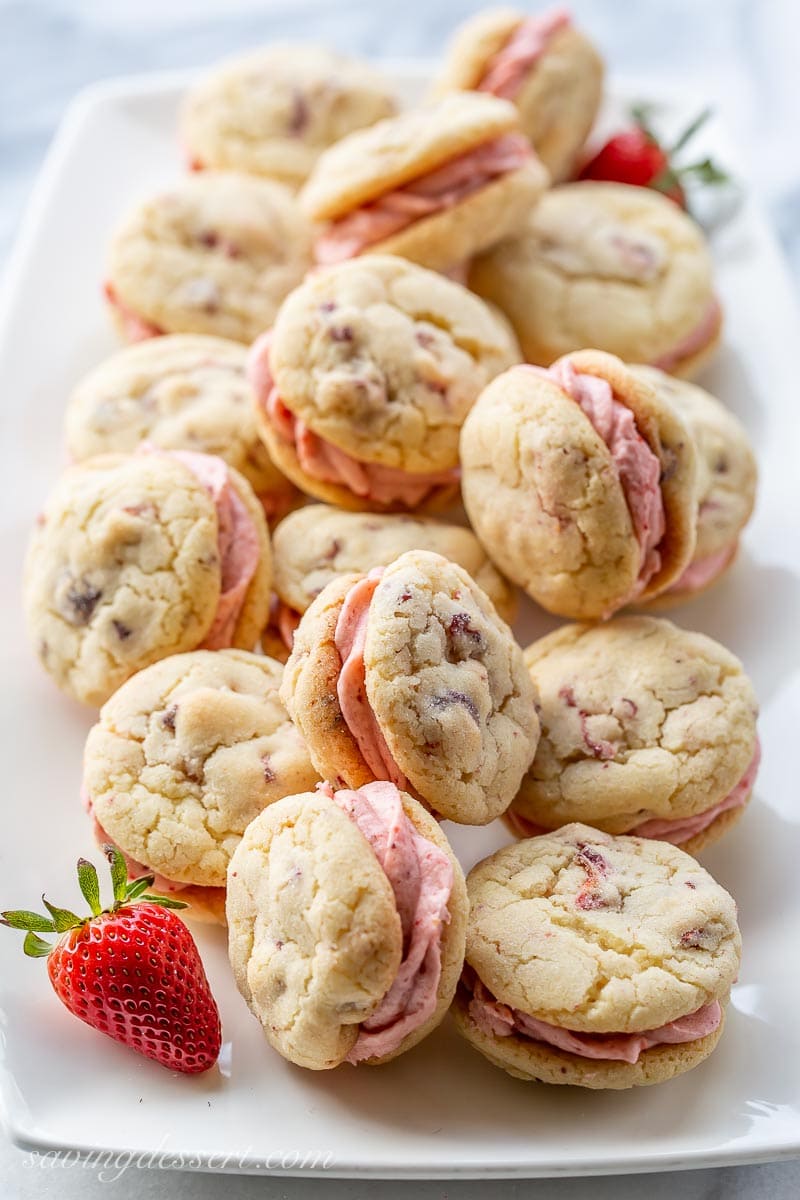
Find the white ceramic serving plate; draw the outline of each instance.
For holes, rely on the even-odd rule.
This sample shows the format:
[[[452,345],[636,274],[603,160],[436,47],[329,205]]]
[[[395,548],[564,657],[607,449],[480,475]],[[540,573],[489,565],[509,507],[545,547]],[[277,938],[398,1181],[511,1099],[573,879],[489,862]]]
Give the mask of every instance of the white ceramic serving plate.
[[[10,1134],[20,1146],[99,1153],[126,1151],[163,1166],[381,1177],[529,1176],[637,1171],[767,1160],[800,1153],[800,961],[796,947],[800,920],[800,804],[795,757],[800,739],[798,393],[794,364],[800,337],[795,300],[774,240],[749,201],[715,240],[719,284],[727,315],[725,347],[705,380],[747,423],[761,462],[760,502],[737,565],[717,590],[675,614],[680,623],[716,636],[744,659],[760,693],[764,759],[753,804],[738,828],[703,861],[739,901],[746,950],[721,1046],[699,1070],[659,1087],[607,1094],[523,1084],[496,1070],[460,1040],[448,1023],[418,1048],[386,1067],[315,1074],[293,1068],[270,1050],[231,983],[222,931],[198,931],[198,940],[223,1017],[225,1042],[219,1069],[195,1079],[170,1074],[80,1025],[54,1000],[43,963],[22,958],[20,937],[0,929],[1,1097]],[[38,667],[26,642],[20,608],[20,572],[27,532],[63,460],[60,419],[70,385],[116,345],[100,296],[104,249],[121,210],[181,171],[174,116],[185,78],[157,76],[104,84],[84,94],[70,110],[42,173],[12,265],[0,337],[2,536],[0,732],[5,775],[0,853],[0,907],[35,907],[43,886],[59,904],[78,903],[74,861],[93,850],[90,831],[78,802],[82,742],[93,715],[62,697]],[[506,841],[502,829],[449,828],[466,868]],[[523,644],[555,624],[530,605],[517,630]],[[397,83],[410,98],[422,90],[423,69],[396,66]],[[708,134],[720,148],[720,130]]]

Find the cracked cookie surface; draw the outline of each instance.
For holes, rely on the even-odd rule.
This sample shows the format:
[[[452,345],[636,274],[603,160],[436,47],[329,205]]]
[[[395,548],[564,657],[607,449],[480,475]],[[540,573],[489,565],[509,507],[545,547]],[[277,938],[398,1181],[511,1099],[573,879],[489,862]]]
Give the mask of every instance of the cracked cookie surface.
[[[623,833],[648,820],[688,817],[708,810],[726,797],[743,777],[755,754],[757,701],[752,686],[737,658],[709,636],[684,631],[666,620],[646,616],[617,618],[601,626],[567,625],[530,645],[524,653],[538,697],[541,736],[535,757],[511,809],[546,829],[579,820],[611,833]]]
[[[311,263],[311,230],[288,190],[281,184],[236,172],[203,172],[181,180],[144,202],[128,214],[113,239],[109,255],[108,280],[119,304],[163,333],[202,333],[248,343],[271,325],[282,299],[300,282]]]
[[[508,329],[481,300],[456,283],[399,258],[375,254],[316,272],[286,300],[276,321],[269,364],[280,397],[315,433],[360,460],[420,473],[457,466],[459,432],[465,417],[486,382],[520,358],[518,349]]]
[[[701,229],[666,197],[645,188],[587,181],[557,187],[546,193],[532,214],[526,232],[479,257],[471,266],[469,285],[480,294],[497,304],[511,320],[527,360],[545,366],[561,355],[590,345],[634,362],[653,363],[670,354],[705,321],[714,302],[711,261]],[[689,372],[700,364],[700,349],[675,366],[675,373]],[[709,330],[708,344],[701,349],[704,358],[719,338],[719,328]]]
[[[248,824],[266,807],[282,797],[311,788],[318,778],[301,737],[278,698],[282,666],[268,657],[232,650],[202,651],[173,656],[153,665],[123,685],[104,706],[88,738],[84,756],[84,788],[99,824],[126,854],[172,881],[224,888],[228,863]]]
[[[99,705],[136,671],[169,654],[195,648],[211,627],[220,593],[217,517],[213,500],[187,467],[164,456],[103,456],[67,470],[48,499],[30,541],[25,570],[24,601],[31,640],[45,669],[63,689],[85,703]]]

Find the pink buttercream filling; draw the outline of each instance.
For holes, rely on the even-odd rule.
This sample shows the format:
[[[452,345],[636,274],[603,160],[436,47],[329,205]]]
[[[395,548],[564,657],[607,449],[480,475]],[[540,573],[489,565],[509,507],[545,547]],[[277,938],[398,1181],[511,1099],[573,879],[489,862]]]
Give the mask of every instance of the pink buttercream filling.
[[[738,541],[734,540],[731,544],[714,554],[692,561],[677,581],[669,588],[668,592],[694,591],[701,589],[710,583],[726,568],[733,558],[737,549]]]
[[[285,405],[274,384],[269,367],[271,330],[257,338],[250,352],[248,374],[259,400],[276,434],[285,442],[293,445],[301,468],[311,478],[345,487],[356,496],[381,504],[401,503],[413,508],[425,500],[439,487],[456,487],[461,474],[457,466],[437,472],[413,473],[379,464],[360,461],[315,433]]]
[[[666,523],[660,484],[661,466],[658,458],[637,429],[632,411],[615,399],[610,384],[604,379],[577,372],[568,359],[561,359],[548,369],[530,368],[550,377],[578,404],[608,448],[615,464],[641,552],[640,568],[634,589],[627,602],[642,592],[661,566],[661,557],[658,547],[664,535]]]
[[[572,1031],[540,1020],[498,1001],[469,967],[465,967],[462,984],[469,994],[469,1015],[477,1027],[486,1034],[497,1037],[520,1036],[551,1045],[560,1050],[588,1059],[637,1063],[642,1052],[659,1045],[688,1043],[706,1037],[718,1028],[722,1018],[722,1009],[719,1001],[713,1001],[696,1011],[653,1030],[630,1034],[620,1033],[596,1034]]]
[[[344,720],[368,766],[377,779],[387,779],[398,788],[407,789],[407,781],[392,755],[367,697],[364,655],[370,603],[384,568],[375,568],[364,578],[350,588],[346,594],[336,624],[334,639],[342,664],[337,683],[337,695]]]
[[[187,451],[163,451],[145,442],[138,452],[173,458],[187,467],[210,495],[215,505],[218,522],[218,545],[221,574],[221,590],[216,612],[210,630],[199,648],[212,650],[230,648],[249,587],[259,563],[260,547],[257,529],[248,511],[232,484],[229,470],[224,460],[211,455]]]
[[[516,97],[528,73],[546,50],[553,35],[570,24],[570,14],[565,10],[556,9],[525,19],[517,27],[503,47],[488,60],[484,75],[476,86],[476,90],[511,100]]]
[[[336,803],[356,825],[370,844],[392,887],[403,934],[403,957],[396,977],[374,1013],[361,1024],[357,1040],[346,1059],[353,1064],[392,1053],[409,1034],[429,1020],[435,1011],[441,971],[441,943],[443,927],[450,919],[448,904],[453,884],[453,867],[447,855],[416,830],[404,811],[400,794],[392,783],[376,782],[354,791],[342,789],[336,792],[325,782],[317,788]]]
[[[332,222],[315,243],[316,262],[327,265],[350,259],[420,219],[451,208],[493,180],[521,167],[532,158],[533,152],[525,137],[518,133],[507,133],[491,139],[453,158],[402,187],[392,190]]]
[[[103,289],[108,302],[116,309],[122,322],[126,338],[131,342],[136,342],[163,335],[165,331],[153,323],[148,321],[122,302],[113,286],[110,282],[106,282]]]
[[[703,317],[696,327],[672,349],[654,360],[651,365],[655,366],[665,371],[672,371],[682,360],[690,357],[704,348],[714,335],[720,320],[721,310],[718,300],[713,297]]]

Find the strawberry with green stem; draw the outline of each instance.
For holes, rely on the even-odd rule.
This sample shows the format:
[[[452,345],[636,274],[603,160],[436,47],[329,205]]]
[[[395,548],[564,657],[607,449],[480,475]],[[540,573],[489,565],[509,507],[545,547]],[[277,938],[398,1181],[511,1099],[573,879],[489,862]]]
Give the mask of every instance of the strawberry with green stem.
[[[111,867],[113,901],[106,909],[101,906],[99,879],[95,867],[85,859],[78,859],[78,885],[92,913],[84,918],[41,897],[48,915],[22,910],[2,912],[2,924],[26,932],[22,948],[29,957],[48,957],[48,975],[56,994],[69,1011],[94,1028],[172,1070],[195,1074],[207,1070],[216,1062],[221,1046],[221,1022],[196,945],[185,923],[170,910],[187,907],[182,901],[151,894],[152,874],[128,882],[125,860],[115,845],[102,847]],[[43,939],[42,934],[62,935],[55,944]]]

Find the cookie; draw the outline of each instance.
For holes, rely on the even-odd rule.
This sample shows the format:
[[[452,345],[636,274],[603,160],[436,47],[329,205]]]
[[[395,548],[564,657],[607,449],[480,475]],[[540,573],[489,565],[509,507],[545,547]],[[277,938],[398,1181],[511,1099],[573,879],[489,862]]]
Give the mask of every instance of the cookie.
[[[247,349],[238,342],[208,336],[175,334],[145,341],[117,352],[84,377],[73,390],[65,416],[67,449],[75,463],[104,453],[132,453],[143,440],[165,449],[192,450],[220,456],[248,480],[270,520],[279,521],[299,500],[298,490],[276,469],[257,433],[254,416],[252,390],[245,376]]]
[[[193,168],[231,169],[274,178],[295,188],[304,182],[322,151],[348,134],[393,114],[396,106],[392,92],[378,73],[366,64],[320,46],[274,44],[228,60],[215,67],[190,90],[182,107],[180,123],[181,139]]]
[[[680,629],[669,621],[648,616],[617,618],[604,625],[566,625],[529,646],[524,655],[537,695],[541,735],[535,758],[507,815],[509,826],[521,836],[531,836],[578,820],[612,834],[623,833],[669,841],[692,853],[713,842],[741,816],[750,797],[758,766],[757,703],[753,688],[738,659],[710,637]]]
[[[602,97],[603,62],[590,40],[574,26],[567,10],[555,9],[529,16],[509,8],[488,9],[470,18],[457,30],[448,49],[444,66],[436,85],[437,94],[457,90],[485,92],[513,102],[519,111],[521,126],[555,183],[567,179],[575,172],[582,148],[594,123]]]
[[[114,319],[128,342],[169,333],[190,333],[214,335],[248,343],[271,324],[282,300],[302,279],[311,262],[311,230],[288,189],[277,183],[236,172],[204,172],[181,180],[135,207],[122,223],[111,243],[105,289]]]
[[[659,607],[688,600],[717,582],[733,563],[737,555],[740,535],[751,517],[755,501],[757,474],[756,462],[747,432],[739,420],[716,398],[700,387],[674,378],[655,368],[633,366],[633,373],[654,388],[658,395],[675,408],[694,439],[698,453],[698,508],[696,545],[693,558],[681,577],[653,603]]]
[[[316,792],[285,798],[267,808],[249,825],[232,858],[228,876],[229,955],[237,986],[275,1049],[293,1063],[313,1070],[332,1069],[343,1062],[377,1064],[392,1059],[422,1040],[445,1017],[463,965],[467,901],[462,871],[438,823],[408,794],[383,781],[350,792],[322,784]]]
[[[283,304],[272,332],[258,339],[251,351],[250,376],[256,395],[256,417],[261,435],[274,462],[300,488],[319,499],[347,509],[383,511],[443,507],[453,499],[458,487],[458,441],[461,424],[483,385],[520,357],[513,335],[482,301],[458,284],[401,259],[388,256],[369,256],[313,273]]]
[[[184,452],[150,451],[128,456],[105,455],[67,469],[48,500],[30,541],[25,566],[24,602],[31,641],[43,666],[62,689],[84,703],[100,707],[132,674],[168,655],[194,649],[253,648],[267,619],[272,572],[269,539],[262,509],[246,480],[217,457]]]
[[[616,838],[585,825],[571,824],[558,831],[504,848],[475,866],[466,881],[470,905],[465,968],[452,1011],[461,1034],[492,1062],[520,1079],[598,1089],[617,1089],[660,1082],[692,1069],[712,1052],[722,1032],[726,1004],[739,968],[741,944],[733,898],[687,854],[670,844],[623,836]]]
[[[587,349],[561,359],[548,370],[523,365],[511,369],[487,386],[465,422],[461,436],[462,494],[473,528],[499,568],[549,612],[579,619],[606,618],[628,603],[658,595],[679,579],[694,554],[697,509],[696,456],[693,440],[673,408],[614,356]]]
[[[511,622],[516,612],[516,590],[498,572],[472,532],[466,528],[419,516],[348,513],[323,505],[310,505],[283,519],[273,537],[274,587],[278,602],[272,626],[287,650],[291,650],[294,630],[303,614],[322,589],[342,574],[365,573],[375,566],[387,566],[406,551],[420,549],[436,552],[463,567],[489,597],[504,620]]]
[[[230,650],[217,652],[199,651],[172,656],[147,668],[125,683],[106,703],[88,737],[84,754],[84,798],[97,824],[99,841],[115,843],[136,867],[130,875],[155,873],[168,892],[188,893],[189,902],[206,900],[201,912],[223,912],[227,870],[232,855],[250,821],[274,801],[314,786],[317,777],[301,737],[280,701],[278,693],[282,675],[281,664],[263,656]]]
[[[363,575],[342,576],[327,585],[301,618],[284,675],[281,697],[308,744],[311,758],[321,775],[353,788],[384,778],[419,798],[431,811],[459,823],[481,825],[490,822],[508,807],[534,754],[539,733],[533,688],[519,647],[487,596],[462,568],[430,551],[409,551],[387,566]]]
[[[648,363],[676,375],[691,375],[711,357],[720,339],[722,313],[713,288],[711,259],[700,227],[670,200],[654,190],[621,184],[585,181],[555,188],[546,194],[531,216],[525,232],[477,259],[470,268],[469,286],[495,303],[510,317],[527,360],[546,367],[564,353],[589,346],[618,355],[626,361]]]
[[[523,228],[531,207],[537,203],[549,182],[549,176],[519,128],[519,115],[512,104],[491,96],[462,92],[388,119],[344,138],[322,155],[301,193],[300,202],[312,221],[329,223],[315,242],[314,255],[324,266],[367,253],[393,253],[433,269],[447,271]]]

